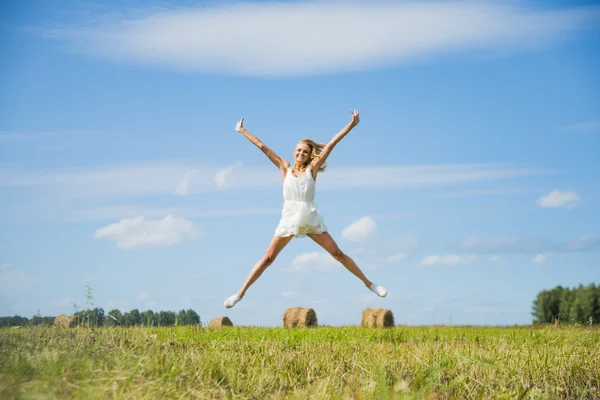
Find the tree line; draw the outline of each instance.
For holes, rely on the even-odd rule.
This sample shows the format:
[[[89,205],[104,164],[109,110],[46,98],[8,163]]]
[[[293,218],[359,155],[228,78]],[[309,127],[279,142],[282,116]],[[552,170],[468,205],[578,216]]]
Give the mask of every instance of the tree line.
[[[93,309],[81,310],[72,314],[81,318],[83,325],[96,327],[107,326],[122,326],[126,327],[139,326],[167,326],[196,325],[201,323],[200,317],[194,310],[190,309],[186,310],[182,309],[178,313],[171,311],[162,311],[156,312],[149,310],[141,312],[137,309],[123,313],[117,309],[113,309],[106,314],[102,307]],[[50,325],[54,323],[55,317],[50,316],[43,317],[38,313],[30,319],[18,315],[10,316],[0,317],[0,327]]]
[[[586,286],[582,285],[572,288],[564,288],[560,285],[552,289],[541,291],[533,302],[532,313],[535,324],[552,323],[565,323],[596,324],[600,323],[600,285],[591,284]]]

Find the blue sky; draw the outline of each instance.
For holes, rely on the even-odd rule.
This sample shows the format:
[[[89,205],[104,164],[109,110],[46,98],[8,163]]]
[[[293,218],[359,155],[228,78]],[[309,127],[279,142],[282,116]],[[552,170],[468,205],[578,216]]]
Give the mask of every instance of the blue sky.
[[[94,304],[105,309],[174,310],[194,308],[204,321],[227,314],[236,325],[279,325],[286,306],[314,307],[322,325],[358,324],[364,307],[391,308],[398,324],[529,324],[531,303],[541,289],[599,282],[600,254],[600,79],[600,9],[592,2],[314,2],[59,2],[27,1],[3,3],[0,21],[0,84],[0,315],[55,315],[85,306],[86,283],[92,286]],[[225,311],[222,300],[237,291],[256,261],[262,257],[279,220],[282,203],[280,174],[263,154],[232,128],[244,116],[246,128],[288,160],[297,141],[305,136],[326,142],[350,121],[350,109],[360,110],[361,122],[334,150],[316,184],[319,210],[340,248],[353,257],[371,280],[387,287],[388,297],[379,299],[307,237],[293,240],[235,308]]]

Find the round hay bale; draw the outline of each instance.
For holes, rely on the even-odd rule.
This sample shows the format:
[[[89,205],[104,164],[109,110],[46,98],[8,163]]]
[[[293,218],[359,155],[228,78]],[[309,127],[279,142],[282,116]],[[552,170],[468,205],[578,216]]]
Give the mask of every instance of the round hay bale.
[[[318,326],[317,317],[315,310],[311,308],[293,307],[286,309],[283,318],[283,326],[287,328],[294,327],[314,327]]]
[[[394,327],[394,317],[392,311],[388,309],[376,308],[368,308],[363,311],[361,321],[361,326],[370,328],[373,327]]]
[[[225,317],[221,317],[213,319],[209,322],[209,327],[212,328],[227,326],[233,326],[232,322],[231,321],[228,317],[224,316]]]
[[[54,321],[54,326],[59,327],[70,328],[75,327],[79,325],[81,325],[82,320],[80,316],[74,315],[68,315],[62,314],[58,316],[57,316]]]

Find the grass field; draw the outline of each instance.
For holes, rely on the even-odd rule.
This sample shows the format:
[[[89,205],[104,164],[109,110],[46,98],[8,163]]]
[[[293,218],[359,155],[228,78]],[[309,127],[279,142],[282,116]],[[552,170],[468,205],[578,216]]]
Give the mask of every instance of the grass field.
[[[91,398],[181,399],[198,398],[280,399],[363,398],[497,398],[575,398],[600,399],[600,329],[591,327],[551,327],[399,327],[384,329],[368,329],[356,327],[282,328],[239,327],[212,329],[196,327],[150,328],[83,328],[25,327],[0,330],[0,398]]]

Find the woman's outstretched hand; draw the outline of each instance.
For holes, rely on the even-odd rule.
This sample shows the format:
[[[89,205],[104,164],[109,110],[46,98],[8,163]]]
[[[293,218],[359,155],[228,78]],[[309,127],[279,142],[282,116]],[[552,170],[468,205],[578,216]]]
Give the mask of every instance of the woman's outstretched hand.
[[[352,119],[351,124],[352,126],[356,126],[360,121],[359,117],[359,113],[358,110],[355,109],[354,111],[350,111]]]
[[[243,129],[243,124],[244,118],[240,118],[242,119],[240,120],[236,123],[235,130],[239,132]]]

